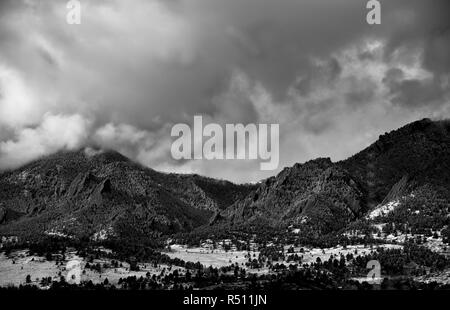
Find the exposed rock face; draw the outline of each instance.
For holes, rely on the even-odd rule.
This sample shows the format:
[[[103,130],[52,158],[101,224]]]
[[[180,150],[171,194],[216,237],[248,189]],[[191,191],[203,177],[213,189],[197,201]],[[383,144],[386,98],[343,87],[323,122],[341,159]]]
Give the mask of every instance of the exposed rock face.
[[[5,208],[25,213],[27,220],[25,225],[30,225],[29,221],[39,223],[45,221],[45,225],[37,224],[33,226],[60,231],[74,235],[92,235],[103,229],[108,229],[124,218],[136,217],[148,228],[163,232],[187,231],[207,223],[213,214],[246,195],[251,190],[251,186],[234,184],[193,175],[180,175],[160,173],[132,162],[116,152],[104,152],[88,155],[84,151],[60,153],[41,159],[15,171],[0,174],[0,198]],[[0,232],[12,229],[9,224],[0,228]],[[15,223],[14,228],[20,229],[20,223]]]
[[[410,186],[409,181],[410,179],[408,175],[406,175],[400,179],[400,181],[395,184],[390,191],[381,204],[383,205],[400,198],[406,194],[407,194],[408,190]]]
[[[0,224],[4,223],[4,222],[6,218],[6,210],[2,207],[0,205]]]
[[[89,172],[85,173],[79,173],[76,177],[72,182],[69,187],[67,194],[68,197],[73,197],[77,195],[87,188],[91,185],[95,183],[95,177]]]
[[[209,222],[210,227],[211,226],[219,222],[223,219],[223,216],[219,213],[221,212],[216,212],[211,218]]]
[[[327,225],[331,228],[344,225],[355,218],[365,210],[365,204],[363,192],[359,186],[348,173],[334,164],[328,158],[313,160],[302,165],[297,164],[291,168],[284,169],[278,176],[268,179],[244,200],[235,204],[228,214],[234,221],[251,221],[260,218],[269,219],[275,223],[294,224],[310,222],[314,225],[320,225],[324,230]]]
[[[13,221],[21,217],[23,215],[21,214],[5,208],[0,205],[0,224],[2,224],[6,223],[10,221]]]
[[[110,180],[108,179],[107,179],[103,181],[102,182],[99,187],[99,190],[100,194],[108,194],[112,192],[112,185]]]
[[[380,136],[378,141],[362,151],[344,161],[337,163],[343,168],[349,172],[358,183],[362,185],[370,203],[375,206],[383,201],[396,183],[406,175],[418,185],[428,183],[442,187],[444,193],[450,181],[450,121],[440,121],[434,122],[428,119],[423,119],[386,134]]]
[[[360,217],[376,205],[394,200],[409,194],[417,187],[426,185],[443,197],[450,198],[450,121],[435,122],[425,119],[413,123],[387,134],[380,136],[380,139],[366,149],[344,161],[333,163],[328,159],[319,159],[284,169],[279,175],[266,180],[243,200],[238,202],[226,212],[222,213],[223,218],[219,220],[235,223],[264,219],[264,224],[285,225],[302,223],[315,225],[321,231],[343,228],[349,222]]]
[[[238,185],[225,181],[202,177],[197,175],[182,175],[161,173],[134,163],[117,152],[96,152],[87,154],[83,151],[58,153],[34,162],[14,171],[0,173],[0,233],[19,232],[27,231],[31,235],[51,229],[78,236],[91,236],[102,230],[114,231],[110,227],[119,227],[125,232],[131,226],[139,226],[139,231],[147,233],[153,231],[167,233],[186,231],[205,225],[213,226],[218,223],[264,223],[261,225],[310,225],[325,233],[336,231],[363,215],[374,206],[408,195],[417,188],[425,189],[440,199],[450,202],[450,121],[433,122],[425,119],[381,136],[379,140],[364,150],[346,160],[334,164],[329,158],[321,158],[286,168],[276,176],[267,179],[256,185]]]

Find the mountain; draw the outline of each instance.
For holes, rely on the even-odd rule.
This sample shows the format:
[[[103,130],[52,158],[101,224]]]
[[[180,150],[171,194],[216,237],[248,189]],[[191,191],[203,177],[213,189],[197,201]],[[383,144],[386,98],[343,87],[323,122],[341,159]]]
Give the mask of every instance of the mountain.
[[[347,170],[362,186],[368,197],[369,202],[372,206],[381,202],[387,198],[392,199],[407,192],[420,185],[430,184],[443,195],[450,199],[448,187],[450,183],[450,121],[433,121],[429,119],[424,119],[412,123],[392,132],[380,136],[378,140],[367,148],[346,160],[337,164]]]
[[[450,197],[450,122],[424,119],[382,135],[377,141],[352,157],[339,162],[333,162],[328,158],[320,158],[286,168],[278,174],[255,185],[240,185],[195,175],[166,174],[144,167],[113,151],[94,152],[83,150],[75,152],[61,152],[38,160],[18,169],[0,174],[0,234],[11,234],[30,237],[44,233],[93,238],[103,238],[110,234],[125,232],[132,236],[136,235],[149,236],[154,233],[187,232],[198,229],[213,230],[217,227],[244,227],[248,226],[281,227],[291,226],[312,228],[316,233],[327,234],[345,229],[351,224],[389,206],[399,205],[387,222],[402,225],[406,229],[441,229],[448,225],[448,216]]]
[[[111,151],[93,153],[82,150],[75,152],[62,152],[40,159],[14,171],[5,172],[0,175],[0,225],[0,233],[5,233],[31,236],[42,232],[82,237],[106,234],[125,221],[129,225],[141,227],[141,232],[156,231],[167,233],[190,230],[208,222],[211,216],[242,198],[253,188],[249,185],[236,185],[226,181],[216,180],[195,175],[166,174],[138,165],[117,152]]]
[[[292,167],[286,168],[276,176],[266,180],[244,199],[239,201],[216,217],[216,222],[243,223],[260,222],[264,225],[307,225],[324,234],[344,228],[347,224],[359,218],[380,204],[404,197],[416,191],[431,192],[429,196],[449,202],[450,198],[450,121],[434,121],[423,119],[386,134],[380,136],[378,140],[367,148],[346,160],[334,163],[329,159],[318,159],[302,164],[296,164]]]
[[[318,223],[318,228],[324,232],[330,232],[341,228],[364,213],[365,199],[362,188],[346,171],[334,164],[328,158],[310,161],[304,164],[297,164],[290,168],[286,168],[276,176],[268,179],[243,200],[238,202],[228,210],[228,218],[235,222],[250,221],[262,218],[268,219],[277,224],[298,224],[311,222]]]

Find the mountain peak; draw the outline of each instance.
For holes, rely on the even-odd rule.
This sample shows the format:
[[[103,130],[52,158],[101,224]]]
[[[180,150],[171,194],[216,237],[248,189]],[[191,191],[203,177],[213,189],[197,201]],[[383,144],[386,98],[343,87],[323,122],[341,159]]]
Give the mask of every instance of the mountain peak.
[[[0,175],[1,219],[12,224],[0,227],[0,231],[14,228],[16,218],[34,221],[38,227],[52,227],[77,235],[115,225],[132,214],[148,229],[167,232],[188,231],[205,224],[226,221],[230,223],[258,223],[263,220],[275,224],[308,224],[324,233],[341,229],[350,222],[358,218],[373,206],[397,196],[410,193],[412,189],[425,184],[448,193],[450,152],[450,122],[423,119],[381,136],[379,140],[364,150],[344,161],[333,163],[330,158],[319,158],[283,169],[279,174],[253,186],[239,185],[195,175],[182,175],[161,173],[135,163],[117,151],[85,148],[74,151],[63,151],[44,157],[21,168]],[[211,215],[221,213],[210,221]],[[19,231],[22,222],[17,221]],[[45,226],[38,224],[45,220]]]
[[[413,179],[416,174],[431,174],[426,170],[434,169],[439,162],[444,163],[450,161],[450,122],[447,120],[436,121],[426,118],[421,120],[408,124],[396,130],[381,135],[377,141],[365,149],[353,156],[339,163],[345,169],[351,173],[364,187],[371,197],[369,200],[375,203],[381,203],[394,185],[406,175],[409,175]],[[448,173],[447,169],[442,169],[433,176],[434,182],[441,178],[445,178]]]
[[[103,162],[130,162],[131,160],[127,157],[123,155],[119,152],[111,149],[106,150],[102,150],[102,149],[97,150],[90,148],[85,148],[83,151],[85,155],[89,158],[93,158],[99,160]]]

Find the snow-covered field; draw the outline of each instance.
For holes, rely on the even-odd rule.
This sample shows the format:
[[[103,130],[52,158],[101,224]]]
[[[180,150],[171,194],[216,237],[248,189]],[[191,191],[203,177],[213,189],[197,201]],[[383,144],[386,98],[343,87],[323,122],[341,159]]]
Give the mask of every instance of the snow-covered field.
[[[398,244],[405,243],[409,239],[416,239],[419,237],[424,239],[424,243],[420,245],[428,248],[433,251],[446,256],[450,256],[450,246],[444,243],[442,237],[440,236],[440,232],[435,232],[438,234],[438,238],[432,237],[434,236],[426,237],[422,234],[406,234],[400,233],[387,235],[383,234],[379,237],[377,234],[373,234],[373,238],[386,241],[386,242]]]
[[[188,262],[199,262],[207,267],[211,266],[218,267],[226,266],[237,263],[241,266],[245,266],[245,264],[248,260],[248,254],[250,253],[251,259],[258,258],[259,252],[255,251],[229,251],[227,252],[221,249],[217,250],[212,250],[201,247],[189,248],[182,245],[170,245],[170,252],[164,252],[172,258],[178,258]],[[285,257],[296,254],[303,257],[302,263],[314,263],[319,257],[322,261],[327,260],[332,256],[339,258],[341,254],[345,256],[350,253],[355,256],[360,255],[366,255],[380,247],[385,248],[402,248],[402,245],[394,244],[371,246],[358,245],[348,246],[345,248],[341,246],[330,248],[318,248],[296,247],[294,249],[294,253],[286,253],[290,246],[285,246]],[[285,261],[281,261],[277,262],[273,262],[273,264],[278,263],[290,264]]]
[[[163,269],[170,270],[178,269],[181,275],[186,271],[183,267],[160,265],[156,268],[151,264],[139,264],[140,271],[129,271],[129,263],[119,262],[120,267],[116,268],[111,267],[111,259],[95,259],[90,265],[101,264],[101,273],[85,267],[88,261],[78,256],[73,252],[65,252],[65,261],[58,264],[54,261],[48,261],[43,257],[29,256],[27,251],[16,251],[8,257],[0,253],[0,286],[7,286],[11,284],[17,286],[25,283],[27,275],[31,275],[32,284],[38,284],[42,278],[50,277],[54,280],[59,280],[62,275],[69,283],[73,282],[77,283],[91,280],[94,284],[103,282],[107,277],[110,284],[117,285],[120,278],[125,278],[129,276],[146,277],[147,272],[151,275],[160,275]],[[227,251],[220,247],[216,249],[207,246],[191,248],[181,245],[171,245],[169,250],[163,252],[173,258],[178,258],[188,262],[198,262],[207,267],[212,266],[218,268],[236,263],[241,267],[245,267],[246,262],[250,259],[258,259],[259,253],[256,249],[252,251],[238,251],[234,249]],[[341,246],[323,249],[319,248],[297,247],[293,248],[294,253],[287,253],[291,246],[285,246],[284,251],[285,257],[296,254],[302,258],[302,265],[316,262],[318,257],[322,262],[332,257],[338,258],[347,254],[360,255],[366,255],[380,247],[385,248],[394,248],[399,249],[404,247],[400,244],[384,244],[375,246],[354,245],[345,247]],[[436,247],[442,250],[442,240],[429,238],[427,242],[430,248]],[[246,269],[251,273],[269,273],[267,266],[259,269]],[[434,276],[444,281],[448,278],[449,273]],[[273,264],[280,263],[287,265],[291,264],[286,261],[273,262]]]
[[[12,284],[15,285],[25,284],[27,275],[30,275],[33,283],[36,283],[36,278],[51,277],[56,279],[60,270],[58,266],[56,266],[55,262],[47,262],[44,258],[35,256],[27,256],[27,251],[20,251],[15,253],[14,252],[13,260],[7,257],[2,253],[0,253],[0,286],[4,287]]]
[[[122,267],[116,268],[102,268],[99,272],[86,268],[86,260],[78,256],[73,252],[69,252],[65,253],[67,259],[57,266],[56,261],[48,261],[43,257],[33,256],[29,256],[27,251],[23,250],[12,253],[11,257],[7,257],[2,253],[0,253],[0,286],[5,287],[11,285],[17,286],[21,284],[25,284],[27,275],[31,276],[32,284],[38,285],[42,278],[47,278],[51,276],[52,280],[59,281],[61,276],[65,278],[68,283],[78,283],[91,280],[94,284],[103,282],[107,277],[109,283],[116,285],[120,278],[125,278],[130,276],[145,277],[148,271],[152,275],[159,275],[165,267],[167,271],[170,267],[166,265],[160,265],[156,268],[149,264],[139,264],[140,271],[130,271],[127,263],[121,261]],[[105,263],[110,265],[111,261],[107,259],[95,259],[90,265],[99,263],[103,267]],[[173,268],[179,269],[180,273],[184,273],[184,268],[174,267]]]
[[[317,258],[321,258],[321,261],[328,260],[332,256],[338,258],[338,260],[341,255],[345,256],[348,254],[352,254],[355,256],[361,255],[363,256],[369,254],[373,251],[376,251],[377,248],[381,248],[390,249],[395,248],[399,249],[404,247],[402,245],[392,244],[385,244],[371,247],[362,245],[353,245],[345,247],[339,246],[331,248],[323,248],[325,249],[317,248],[303,248],[303,253],[299,251],[302,248],[295,248],[294,251],[298,256],[303,256],[303,263],[311,263],[316,262]],[[295,255],[293,254],[287,254],[290,255]]]
[[[189,248],[185,246],[181,245],[170,245],[170,252],[165,252],[169,257],[174,258],[178,258],[183,260],[187,262],[199,262],[203,265],[208,267],[211,266],[219,268],[225,266],[237,263],[241,266],[245,264],[248,260],[248,254],[250,253],[252,259],[258,257],[259,252],[255,251],[226,251],[222,249],[211,250],[211,249],[203,247]]]

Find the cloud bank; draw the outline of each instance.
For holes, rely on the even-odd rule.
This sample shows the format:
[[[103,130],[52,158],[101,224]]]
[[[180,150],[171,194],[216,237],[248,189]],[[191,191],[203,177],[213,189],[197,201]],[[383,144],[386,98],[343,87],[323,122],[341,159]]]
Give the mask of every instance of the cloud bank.
[[[321,155],[339,161],[367,146],[381,134],[423,117],[445,118],[450,116],[450,8],[447,0],[398,0],[382,1],[382,25],[372,27],[365,22],[365,0],[307,0],[303,1],[229,0],[120,1],[116,0],[82,1],[82,25],[67,25],[65,1],[9,1],[0,1],[0,169],[14,168],[38,157],[64,149],[75,149],[89,145],[115,149],[152,168],[172,172],[196,173],[240,182],[257,181],[274,173],[260,171],[258,161],[174,161],[170,155],[172,125],[179,122],[192,123],[194,114],[216,123],[280,123],[280,169]]]

